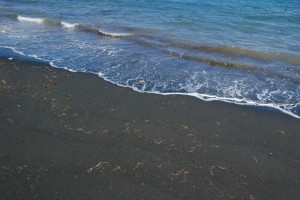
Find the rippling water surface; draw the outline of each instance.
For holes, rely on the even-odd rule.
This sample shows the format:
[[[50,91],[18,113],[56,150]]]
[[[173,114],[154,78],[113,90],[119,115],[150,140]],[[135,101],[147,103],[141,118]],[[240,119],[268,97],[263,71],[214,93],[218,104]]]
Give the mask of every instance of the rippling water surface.
[[[116,84],[129,87],[139,91],[152,92],[164,94],[177,93],[191,95],[206,100],[218,100],[241,104],[273,107],[300,119],[300,0],[284,0],[239,1],[227,0],[223,1],[211,0],[163,0],[142,1],[126,0],[104,0],[100,1],[92,0],[0,0],[0,54],[7,49],[11,49],[20,54],[48,61],[53,66],[76,71],[95,73]]]

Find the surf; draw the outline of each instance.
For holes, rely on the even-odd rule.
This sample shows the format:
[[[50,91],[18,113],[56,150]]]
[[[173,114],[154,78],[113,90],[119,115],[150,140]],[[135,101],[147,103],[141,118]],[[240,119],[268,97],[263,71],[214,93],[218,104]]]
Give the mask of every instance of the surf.
[[[35,18],[18,15],[17,18],[19,21],[24,22],[34,23],[38,24],[51,25],[60,25],[65,28],[73,29],[77,29],[79,30],[97,34],[98,35],[108,37],[117,37],[115,38],[124,37],[128,37],[132,35],[128,33],[112,32],[102,30],[90,25],[79,23],[72,23],[64,21],[60,21],[51,19],[43,18]]]

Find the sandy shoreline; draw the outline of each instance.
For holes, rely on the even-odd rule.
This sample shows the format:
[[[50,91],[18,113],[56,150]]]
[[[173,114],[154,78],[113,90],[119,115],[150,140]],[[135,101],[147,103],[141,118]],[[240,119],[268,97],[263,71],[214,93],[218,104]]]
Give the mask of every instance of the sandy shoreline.
[[[80,73],[73,73],[59,69],[55,69],[40,63],[20,61],[11,61],[2,58],[0,64],[0,158],[1,162],[0,175],[0,199],[252,199],[297,199],[300,195],[300,120],[278,112],[219,102],[204,102],[193,97],[171,95],[167,96],[137,93],[129,89],[116,86],[102,80],[96,75]]]

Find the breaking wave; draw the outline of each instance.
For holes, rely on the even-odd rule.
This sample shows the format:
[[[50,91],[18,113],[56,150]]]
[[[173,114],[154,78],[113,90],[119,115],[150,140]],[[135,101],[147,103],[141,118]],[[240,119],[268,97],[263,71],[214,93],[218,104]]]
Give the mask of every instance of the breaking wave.
[[[83,31],[85,31],[95,33],[102,36],[113,37],[127,37],[131,35],[132,34],[127,33],[123,33],[115,32],[104,31],[92,26],[84,24],[78,23],[71,23],[63,21],[59,21],[43,18],[35,18],[18,15],[17,18],[20,21],[26,22],[33,23],[48,25],[60,25],[64,27],[64,28],[77,29]]]
[[[46,20],[42,18],[35,18],[20,16],[21,15],[17,16],[17,19],[20,21],[30,22],[37,23],[42,23]]]

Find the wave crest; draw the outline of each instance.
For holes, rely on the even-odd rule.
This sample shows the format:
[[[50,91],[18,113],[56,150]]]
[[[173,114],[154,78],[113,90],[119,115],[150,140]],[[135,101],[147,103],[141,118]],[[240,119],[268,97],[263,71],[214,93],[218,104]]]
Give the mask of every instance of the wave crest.
[[[70,22],[52,20],[44,18],[35,18],[18,15],[17,18],[20,21],[35,23],[49,25],[60,25],[65,28],[76,29],[76,28],[82,31],[90,32],[95,33],[102,36],[115,37],[126,37],[132,35],[127,33],[112,32],[104,31],[92,26],[84,24],[78,23],[68,23]]]
[[[60,22],[63,27],[68,28],[75,28],[80,25],[77,23],[70,23],[62,21]]]
[[[121,33],[107,32],[106,31],[98,30],[100,35],[106,36],[117,37],[126,37],[131,35],[126,33]]]
[[[31,22],[36,23],[43,23],[45,19],[43,18],[36,18],[26,17],[18,15],[17,18],[19,21]]]

